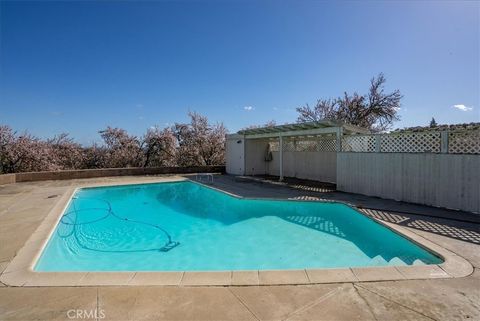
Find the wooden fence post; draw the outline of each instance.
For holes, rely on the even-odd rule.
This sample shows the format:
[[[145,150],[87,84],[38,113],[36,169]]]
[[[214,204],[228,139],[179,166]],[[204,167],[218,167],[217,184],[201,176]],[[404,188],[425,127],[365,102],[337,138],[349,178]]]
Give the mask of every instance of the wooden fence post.
[[[449,131],[447,130],[441,132],[441,153],[448,153],[449,137]]]
[[[381,140],[382,136],[380,134],[376,134],[375,137],[375,151],[376,153],[380,153],[381,151]]]

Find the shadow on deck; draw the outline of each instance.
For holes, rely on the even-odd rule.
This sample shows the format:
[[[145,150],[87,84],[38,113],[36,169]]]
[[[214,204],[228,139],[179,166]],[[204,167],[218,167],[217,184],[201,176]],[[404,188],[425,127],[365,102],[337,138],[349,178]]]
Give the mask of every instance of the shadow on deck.
[[[334,201],[345,202],[356,206],[360,211],[369,216],[377,219],[407,227],[444,236],[475,244],[480,244],[480,215],[472,213],[439,208],[389,200],[357,194],[347,193],[336,191],[334,184],[288,178],[280,183],[276,177],[265,176],[259,177],[238,177],[227,175],[216,175],[212,186],[239,196],[249,198],[264,198],[310,200],[315,201]]]

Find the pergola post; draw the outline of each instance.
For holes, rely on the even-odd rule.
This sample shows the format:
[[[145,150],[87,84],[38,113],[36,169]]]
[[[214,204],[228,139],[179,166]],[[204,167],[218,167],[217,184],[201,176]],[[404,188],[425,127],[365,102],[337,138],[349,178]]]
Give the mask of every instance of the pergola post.
[[[448,130],[446,130],[441,132],[441,153],[448,153],[449,135],[449,134]]]
[[[342,150],[342,143],[343,131],[343,127],[337,127],[335,131],[336,133],[336,150],[337,152],[341,152]]]
[[[283,181],[283,136],[281,135],[279,135],[279,181]]]

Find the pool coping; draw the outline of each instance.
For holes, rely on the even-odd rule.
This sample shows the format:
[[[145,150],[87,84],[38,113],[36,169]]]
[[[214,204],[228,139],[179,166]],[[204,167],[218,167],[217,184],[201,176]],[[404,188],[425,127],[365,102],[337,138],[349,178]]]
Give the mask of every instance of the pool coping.
[[[473,273],[473,267],[467,260],[451,251],[403,227],[367,216],[369,218],[442,258],[444,263],[428,265],[338,268],[286,270],[211,271],[189,271],[167,272],[163,271],[121,272],[42,272],[34,271],[34,266],[42,253],[71,199],[75,192],[80,188],[142,184],[151,184],[169,182],[192,181],[185,177],[171,176],[145,181],[140,178],[126,182],[104,182],[81,184],[68,188],[63,194],[45,218],[12,260],[0,276],[0,281],[9,286],[117,286],[246,286],[273,285],[292,285],[357,282],[394,281],[404,280],[465,277]],[[319,202],[315,200],[305,200],[274,198],[245,198],[212,186],[193,181],[195,183],[241,199],[285,200],[303,202]],[[360,214],[365,215],[355,206],[347,202],[331,201],[349,206],[357,210]]]

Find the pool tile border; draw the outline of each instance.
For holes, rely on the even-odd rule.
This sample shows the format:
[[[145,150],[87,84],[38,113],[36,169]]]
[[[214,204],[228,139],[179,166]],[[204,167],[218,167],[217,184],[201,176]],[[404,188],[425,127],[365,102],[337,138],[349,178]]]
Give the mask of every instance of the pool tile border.
[[[48,286],[150,286],[154,285],[169,286],[230,286],[289,285],[355,282],[367,282],[400,280],[465,277],[473,273],[473,267],[469,262],[460,256],[444,248],[405,228],[369,217],[413,242],[442,257],[445,262],[435,265],[371,267],[359,267],[332,269],[319,269],[259,271],[214,271],[196,272],[192,271],[166,272],[151,271],[139,272],[37,272],[33,269],[70,200],[78,188],[126,185],[184,181],[189,179],[178,176],[171,176],[153,179],[136,178],[127,181],[117,182],[78,183],[66,191],[13,259],[7,266],[0,276],[0,281],[9,286],[33,286],[37,287]],[[243,198],[211,186],[205,186],[238,198]]]

